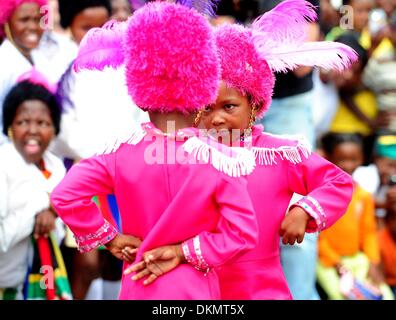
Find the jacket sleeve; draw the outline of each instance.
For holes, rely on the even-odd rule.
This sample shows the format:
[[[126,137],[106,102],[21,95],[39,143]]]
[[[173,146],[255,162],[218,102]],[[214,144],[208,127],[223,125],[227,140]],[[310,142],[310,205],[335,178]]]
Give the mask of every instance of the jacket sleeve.
[[[73,233],[79,250],[83,252],[89,251],[112,240],[117,234],[117,230],[107,221],[104,218],[96,204],[92,200],[93,196],[100,194],[113,194],[114,161],[115,153],[107,155],[97,156],[84,160],[72,167],[66,176],[51,194],[51,201],[59,216],[70,229]]]
[[[190,239],[182,243],[183,252],[187,261],[200,271],[207,271],[211,268],[222,264],[239,254],[256,246],[258,241],[258,227],[252,203],[247,190],[247,182],[246,178],[240,178],[236,179],[224,175],[220,175],[216,192],[216,200],[218,204],[220,213],[220,218],[217,225],[216,232],[209,232],[205,231]]]
[[[19,202],[12,207],[9,201],[9,188],[7,182],[7,176],[5,171],[0,169],[0,252],[5,252],[22,240],[28,237],[33,231],[36,214],[45,209],[49,208],[49,197],[48,193],[35,191],[35,185],[27,180],[21,180],[19,183],[18,193],[14,193],[13,196],[18,197],[14,202]]]
[[[289,164],[290,168],[288,172],[289,185],[292,191],[305,196],[291,207],[298,206],[305,210],[312,218],[308,223],[307,232],[313,232],[320,231],[329,227],[345,213],[352,198],[353,184],[351,176],[346,173],[339,168],[313,152],[309,157],[297,164]]]

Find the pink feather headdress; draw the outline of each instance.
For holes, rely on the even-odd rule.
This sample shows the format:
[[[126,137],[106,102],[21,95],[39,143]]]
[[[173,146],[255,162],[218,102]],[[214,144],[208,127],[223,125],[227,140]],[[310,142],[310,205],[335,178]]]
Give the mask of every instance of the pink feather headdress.
[[[124,63],[126,68],[126,80],[130,96],[139,107],[147,111],[167,112],[178,111],[186,114],[194,112],[215,101],[220,77],[219,61],[212,27],[204,16],[194,9],[198,4],[206,1],[200,0],[185,4],[170,3],[163,1],[151,2],[135,12],[129,20],[123,23],[111,22],[102,28],[89,31],[80,45],[79,53],[73,67],[77,71],[84,69],[92,69],[101,70],[106,67],[117,67]],[[201,10],[210,14],[209,5],[200,5]]]
[[[40,7],[43,6],[48,5],[48,0],[1,0],[0,3],[0,36],[4,36],[4,26],[17,8],[24,3],[35,3],[39,5]]]
[[[222,80],[227,84],[238,89],[243,94],[249,94],[252,98],[253,102],[259,105],[258,117],[262,117],[270,105],[274,83],[274,77],[273,72],[285,72],[301,66],[321,67],[327,69],[345,70],[358,58],[356,52],[350,47],[340,43],[324,41],[320,42],[306,42],[308,23],[317,20],[317,15],[313,6],[304,0],[286,0],[270,11],[257,18],[249,29],[238,25],[222,25],[216,28],[215,35],[220,57],[222,70]]]

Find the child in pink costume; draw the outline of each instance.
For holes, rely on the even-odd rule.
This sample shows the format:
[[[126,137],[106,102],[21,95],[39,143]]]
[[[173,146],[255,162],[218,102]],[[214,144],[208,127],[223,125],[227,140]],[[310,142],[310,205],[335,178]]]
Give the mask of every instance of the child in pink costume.
[[[210,267],[218,265],[252,247],[257,243],[257,223],[246,187],[246,179],[240,176],[250,173],[255,165],[253,153],[242,148],[225,150],[227,154],[214,144],[209,145],[197,137],[197,129],[185,128],[187,123],[193,123],[196,111],[215,100],[220,74],[217,54],[212,30],[206,19],[194,10],[183,6],[164,2],[153,2],[138,10],[128,22],[123,24],[110,24],[101,29],[92,30],[82,42],[76,68],[102,68],[109,65],[116,66],[125,61],[127,85],[134,102],[149,113],[151,118],[162,130],[151,123],[144,124],[141,129],[110,146],[101,154],[82,161],[73,167],[51,195],[53,204],[62,219],[73,231],[80,251],[88,251],[104,243],[116,257],[122,257],[122,249],[127,245],[135,245],[126,235],[133,235],[143,240],[135,257],[139,261],[144,251],[171,243],[178,243],[191,238],[189,258],[193,264],[182,264],[149,286],[144,286],[143,281],[133,281],[128,277],[123,277],[120,299],[216,299],[220,297],[217,277]],[[124,235],[120,235],[103,217],[90,198],[99,194],[115,194],[120,211]],[[174,120],[175,130],[167,129],[166,120]]]
[[[262,126],[252,126],[257,115],[261,116],[269,108],[274,84],[273,71],[291,70],[299,65],[315,66],[342,69],[348,66],[357,58],[353,50],[343,44],[326,42],[304,43],[306,21],[315,19],[316,15],[311,5],[303,0],[287,0],[254,22],[251,30],[239,25],[224,25],[217,28],[215,34],[222,67],[222,81],[216,103],[205,108],[202,114],[203,126],[216,132],[228,132],[233,137],[237,137],[233,145],[241,143],[255,152],[257,168],[248,178],[248,188],[257,216],[259,227],[259,243],[257,247],[241,254],[218,268],[222,299],[292,299],[280,262],[279,235],[283,236],[283,243],[294,244],[296,240],[301,244],[305,232],[315,232],[330,227],[345,211],[351,199],[353,186],[351,177],[337,167],[311,151],[309,146],[302,140],[297,138],[274,136],[263,132]],[[159,247],[144,254],[152,257],[141,273],[156,272],[154,266],[158,255]],[[289,214],[284,217],[294,192],[306,196],[291,207]]]
[[[330,227],[345,211],[351,199],[353,185],[350,177],[338,168],[311,151],[307,144],[297,138],[275,136],[262,132],[263,128],[255,125],[251,131],[251,135],[245,135],[242,143],[250,143],[256,156],[257,168],[248,178],[248,189],[256,212],[259,225],[259,243],[257,247],[241,255],[235,260],[221,267],[219,273],[222,299],[290,299],[291,295],[280,264],[279,234],[283,236],[283,229],[288,225],[306,217],[308,221],[305,229],[296,229],[295,237],[283,238],[283,243],[294,244],[295,240],[301,242],[305,232],[315,232]],[[203,122],[207,128],[221,129],[247,129],[246,125],[238,128],[228,121],[239,109],[226,110],[227,115],[221,114],[228,104],[235,103],[235,108],[244,108],[236,102],[227,102],[225,98],[233,90],[241,104],[245,103],[245,114],[251,117],[250,123],[254,122],[256,114],[259,118],[269,108],[274,82],[273,71],[291,70],[299,65],[315,66],[342,69],[356,58],[352,49],[342,45],[326,42],[304,43],[304,26],[317,17],[310,3],[300,0],[291,0],[283,2],[272,10],[256,20],[250,29],[235,25],[221,26],[216,29],[215,35],[220,55],[222,70],[222,84],[220,92],[224,92],[226,96],[220,94],[215,105],[207,108],[203,114]],[[304,195],[290,210],[285,217],[293,193]]]

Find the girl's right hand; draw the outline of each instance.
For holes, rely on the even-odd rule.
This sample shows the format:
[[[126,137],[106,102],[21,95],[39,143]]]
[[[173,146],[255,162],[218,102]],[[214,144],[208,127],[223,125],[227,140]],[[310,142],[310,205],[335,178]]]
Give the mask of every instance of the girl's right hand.
[[[55,229],[55,221],[57,217],[55,213],[49,208],[42,211],[36,215],[35,222],[34,230],[33,234],[35,239],[36,239],[41,236],[47,237],[50,232]]]

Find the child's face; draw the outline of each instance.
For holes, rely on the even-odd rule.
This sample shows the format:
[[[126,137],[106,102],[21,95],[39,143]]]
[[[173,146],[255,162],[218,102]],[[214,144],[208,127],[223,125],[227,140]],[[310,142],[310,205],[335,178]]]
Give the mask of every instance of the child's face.
[[[227,87],[222,81],[221,83],[218,96],[216,102],[212,105],[206,107],[201,119],[206,129],[216,129],[218,132],[227,131],[231,134],[231,130],[240,129],[242,134],[244,130],[248,128],[251,117],[252,108],[250,106],[248,98],[239,93],[236,89]]]
[[[131,11],[131,7],[128,1],[129,0],[113,0],[111,1],[112,11],[112,16],[111,18],[116,20],[119,21],[124,21],[128,19],[132,12]]]
[[[354,89],[360,85],[361,83],[362,67],[362,63],[358,60],[348,69],[343,71],[340,73],[334,73],[333,77],[335,84],[338,89],[349,90]]]
[[[374,8],[374,1],[372,0],[354,0],[350,3],[353,9],[354,19],[354,29],[359,32],[361,32],[364,28],[368,26],[369,19],[369,15],[370,11]]]
[[[87,32],[91,29],[96,27],[99,28],[103,26],[109,19],[109,14],[105,7],[91,7],[84,10],[77,15],[75,17],[70,27],[72,35],[74,40],[79,44]]]
[[[43,33],[43,30],[40,26],[41,15],[39,6],[35,3],[24,3],[17,8],[9,20],[9,24],[11,32],[11,34],[16,45],[23,50],[28,52],[36,48],[39,44],[39,42]]]
[[[27,162],[30,163],[39,164],[42,158],[43,154],[47,148],[50,142],[55,135],[55,128],[48,107],[42,102],[38,100],[27,100],[20,105],[17,110],[16,115],[11,125],[11,129],[13,137],[13,141],[16,148]]]
[[[391,176],[396,174],[396,160],[391,159],[391,158],[382,157],[378,157],[375,159],[375,163],[378,169],[382,185],[388,185],[390,181]]]
[[[352,142],[345,142],[336,146],[333,152],[329,157],[329,161],[333,163],[342,169],[342,170],[351,175],[357,168],[363,164],[363,155],[361,147],[357,144]]]

